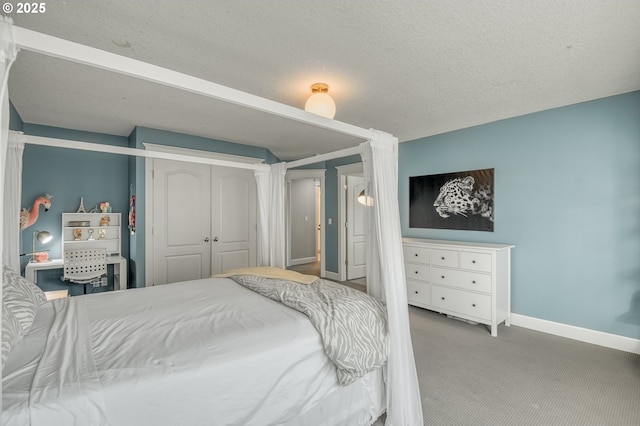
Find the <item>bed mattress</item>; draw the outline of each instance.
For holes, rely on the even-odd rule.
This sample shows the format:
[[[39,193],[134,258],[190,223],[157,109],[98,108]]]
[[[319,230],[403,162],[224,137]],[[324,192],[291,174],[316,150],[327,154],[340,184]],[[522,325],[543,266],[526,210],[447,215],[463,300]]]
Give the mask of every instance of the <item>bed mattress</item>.
[[[370,424],[383,411],[384,397],[381,373],[378,369],[345,388],[337,384],[335,367],[325,354],[319,334],[304,315],[242,287],[227,278],[212,278],[162,286],[54,300],[41,306],[31,330],[9,355],[3,371],[3,402],[2,425],[179,425],[273,425],[277,424],[344,425]]]

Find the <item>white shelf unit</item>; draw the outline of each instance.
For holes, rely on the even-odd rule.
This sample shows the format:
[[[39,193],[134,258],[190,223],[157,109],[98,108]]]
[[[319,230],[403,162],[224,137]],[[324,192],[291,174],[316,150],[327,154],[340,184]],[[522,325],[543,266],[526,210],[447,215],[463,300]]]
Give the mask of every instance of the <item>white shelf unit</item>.
[[[510,326],[510,252],[514,245],[458,242],[449,241],[403,238],[407,296],[409,304],[490,326],[492,336],[497,336],[497,325],[503,322]]]
[[[108,256],[121,256],[121,213],[62,213],[62,245],[63,254],[66,249],[105,248]],[[88,222],[87,226],[72,226],[71,222]],[[101,225],[102,217],[109,216],[109,225]],[[81,236],[79,240],[75,239],[76,228],[81,230]],[[104,232],[104,238],[101,238],[101,231]],[[89,240],[90,235],[93,235],[93,240]]]

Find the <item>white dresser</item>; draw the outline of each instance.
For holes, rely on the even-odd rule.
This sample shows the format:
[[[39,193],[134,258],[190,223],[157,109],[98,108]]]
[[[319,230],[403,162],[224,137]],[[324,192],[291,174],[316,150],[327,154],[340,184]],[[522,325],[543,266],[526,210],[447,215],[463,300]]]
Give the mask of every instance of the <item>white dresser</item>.
[[[510,250],[515,246],[503,244],[471,243],[425,239],[403,238],[408,304],[491,326],[491,336],[497,336],[497,325],[503,322],[510,326]]]

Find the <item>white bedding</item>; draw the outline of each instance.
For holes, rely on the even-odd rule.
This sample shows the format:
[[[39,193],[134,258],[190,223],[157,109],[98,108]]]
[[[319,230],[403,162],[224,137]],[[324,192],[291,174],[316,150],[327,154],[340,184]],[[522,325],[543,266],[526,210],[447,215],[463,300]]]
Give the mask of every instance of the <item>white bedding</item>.
[[[337,384],[335,367],[323,352],[320,336],[304,315],[244,288],[227,278],[213,278],[168,285],[55,300],[42,306],[28,335],[11,351],[3,372],[3,425],[199,425],[266,425],[275,424],[344,425],[369,424],[380,414],[384,400],[379,369],[346,388]]]

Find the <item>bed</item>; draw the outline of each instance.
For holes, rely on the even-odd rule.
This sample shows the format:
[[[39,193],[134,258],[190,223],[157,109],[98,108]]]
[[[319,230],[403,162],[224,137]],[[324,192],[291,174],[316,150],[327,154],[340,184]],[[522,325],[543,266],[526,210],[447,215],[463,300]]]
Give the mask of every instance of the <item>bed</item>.
[[[161,158],[230,167],[249,168],[255,171],[258,190],[258,265],[284,267],[285,252],[284,233],[284,177],[286,170],[336,158],[359,154],[362,158],[367,193],[376,201],[368,210],[369,235],[367,259],[367,291],[372,297],[385,302],[389,340],[389,359],[383,370],[386,393],[386,426],[423,425],[423,418],[420,394],[410,334],[398,202],[397,162],[398,158],[398,139],[389,134],[314,115],[289,105],[282,104],[178,72],[12,25],[10,18],[0,17],[0,122],[0,159],[3,163],[7,154],[9,106],[7,87],[8,74],[19,50],[25,50],[117,73],[166,87],[170,87],[263,113],[353,137],[363,142],[355,147],[298,160],[268,165],[250,165],[222,160],[153,152],[147,150],[32,136],[25,142],[66,149],[76,149],[145,158]],[[365,414],[356,414],[349,421],[347,413],[352,401],[378,397],[362,393],[370,386],[365,377],[348,386],[337,388],[336,384],[313,395],[306,395],[306,401],[291,409],[296,413],[282,420],[281,424],[320,424],[317,419],[328,419],[325,424],[360,424]],[[103,397],[106,406],[94,398],[94,387],[89,386],[86,390],[77,392],[77,403],[96,416],[111,414],[127,424],[128,411],[114,406],[126,399],[137,401],[147,411],[159,410],[157,417],[164,419],[162,412],[168,408],[145,394],[153,394],[157,389],[138,389],[135,395]],[[7,362],[7,383],[13,386],[17,374],[30,374],[36,378],[46,367],[15,364],[33,355],[30,351],[38,338],[36,331],[48,325],[46,308],[37,309],[37,327],[18,340]],[[109,314],[90,327],[104,327],[101,335],[90,334],[82,326],[75,332],[88,334],[90,344],[105,342],[139,306],[145,306],[145,296],[130,302],[128,289],[127,296],[105,295],[102,300],[111,300],[114,313],[129,306],[129,311],[119,312],[124,318]],[[76,363],[94,363],[97,369],[115,362],[108,350],[101,358],[79,359],[65,356],[57,366],[54,362],[49,368],[57,367],[68,375],[81,374]],[[131,372],[131,382],[121,382],[121,395],[140,385],[134,375],[151,373],[155,368],[134,371],[129,365],[112,364],[119,379]],[[260,356],[249,353],[248,363],[241,370],[245,379],[259,373]],[[3,399],[9,404],[5,410],[19,410],[20,398],[27,399],[16,386]],[[6,214],[0,227],[0,239],[10,243],[18,238],[3,238],[16,233],[4,231],[18,228],[6,224],[12,217]],[[279,394],[272,400],[281,403],[296,392],[283,391],[276,385],[269,391]],[[318,371],[298,382],[299,388],[314,385]],[[254,398],[249,379],[236,393]],[[359,398],[341,394],[361,380],[361,390],[353,390]],[[159,381],[157,385],[171,395],[178,386]],[[131,351],[139,350],[132,336],[121,344]],[[2,327],[16,323],[2,310]],[[194,417],[197,410],[208,411],[206,407],[181,407]],[[260,415],[269,408],[266,400],[254,407]],[[55,326],[58,306],[67,302],[51,303]],[[71,302],[71,310],[80,316],[83,308]],[[198,361],[199,353],[192,361],[205,372],[209,371]],[[159,313],[156,323],[165,324],[167,320]],[[162,401],[170,406],[177,403],[171,397]],[[14,259],[8,263],[17,269],[20,262]],[[0,172],[0,196],[5,176]],[[169,363],[167,371],[175,371],[175,365]],[[161,312],[149,304],[149,312]],[[39,401],[29,396],[31,406]],[[17,256],[18,251],[13,247],[10,254]],[[191,348],[190,355],[203,348]],[[338,405],[324,404],[331,399]],[[267,424],[266,420],[254,420],[260,424]],[[88,385],[95,385],[96,380],[88,380]],[[65,386],[59,390],[66,393],[69,387]],[[188,394],[194,401],[199,395]],[[168,301],[164,309],[172,310]],[[243,419],[240,424],[252,424]],[[0,201],[7,200],[6,192]],[[1,264],[7,263],[3,255]]]
[[[335,364],[326,356],[321,337],[306,315],[248,289],[229,278],[210,278],[160,286],[60,299],[39,304],[31,326],[8,353],[3,370],[3,425],[207,425],[370,425],[384,412],[386,403],[381,369],[377,368],[345,386],[338,384]],[[5,270],[5,295],[11,296],[11,283],[21,279],[20,285],[29,286],[23,278],[7,277]]]

